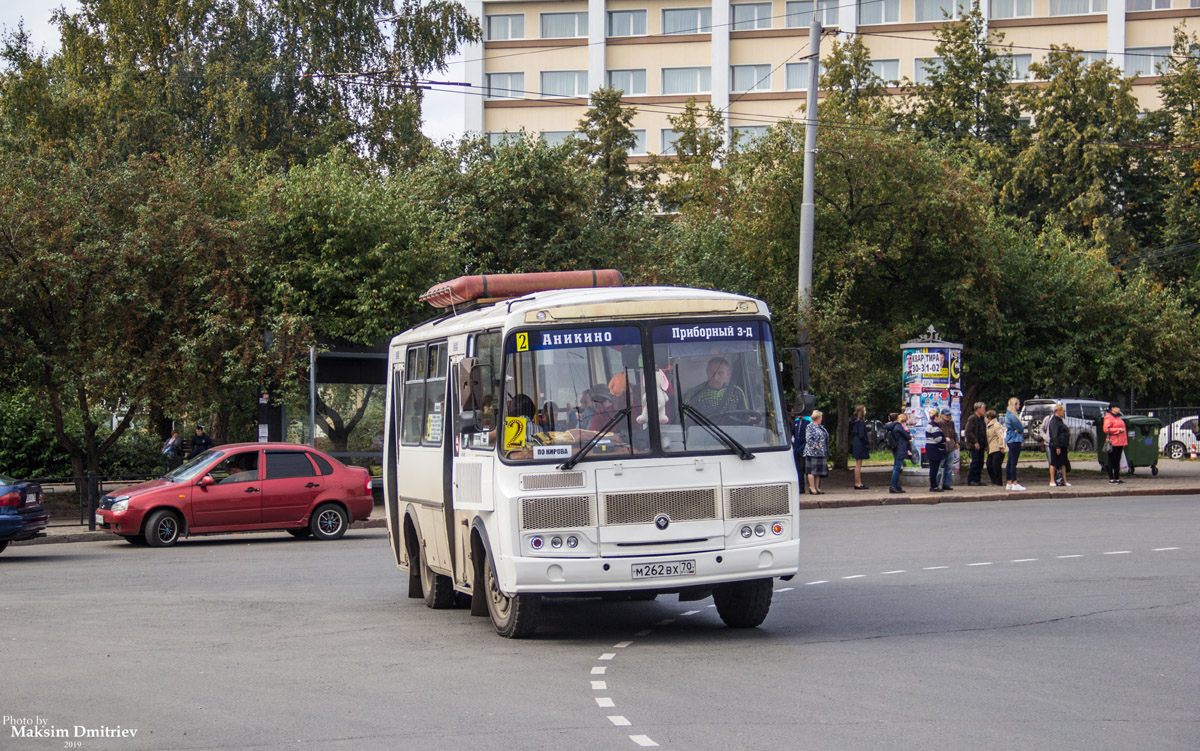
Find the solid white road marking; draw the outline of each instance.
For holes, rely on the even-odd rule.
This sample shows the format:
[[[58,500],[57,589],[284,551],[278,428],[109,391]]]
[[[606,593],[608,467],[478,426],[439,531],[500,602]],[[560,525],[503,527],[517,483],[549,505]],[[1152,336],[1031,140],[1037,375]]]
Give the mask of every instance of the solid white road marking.
[[[605,675],[607,667],[596,666],[591,668],[591,675]]]
[[[591,686],[593,690],[607,690],[607,685],[606,681],[591,681]]]
[[[1162,548],[1156,548],[1152,550],[1155,552],[1170,551],[1177,550],[1181,549],[1178,547],[1166,547]]]
[[[1102,554],[1106,555],[1113,555],[1128,554],[1133,551],[1123,550],[1121,551],[1109,551]]]
[[[850,575],[852,576],[847,576],[841,577],[842,579],[847,580],[862,578],[863,578],[867,575]]]
[[[623,649],[631,645],[633,643],[630,641],[624,641],[619,643],[615,645],[614,644],[614,648],[619,649]]]
[[[640,746],[643,747],[657,747],[660,746],[646,735],[631,735],[630,739]]]
[[[883,574],[884,575],[892,575],[897,574],[906,573],[906,570],[895,570],[891,571],[882,572]]]
[[[604,653],[597,659],[604,661],[608,661],[613,659],[617,655],[614,653]]]
[[[690,610],[679,614],[682,616],[689,616],[700,613],[702,611],[698,610]]]
[[[926,567],[922,570],[938,570],[947,569],[950,567],[946,566],[932,566],[930,567]]]
[[[1016,563],[1027,562],[1033,562],[1039,560],[1035,558],[1027,558],[1025,559],[1014,559],[1010,562]]]
[[[816,581],[807,582],[805,586],[812,585],[816,585],[821,584],[828,583],[828,580],[818,580]]]
[[[1080,554],[1074,554],[1070,555],[1060,555],[1056,558],[1062,559],[1081,558],[1084,556]]]
[[[993,562],[979,562],[967,564],[969,567],[993,565]]]
[[[653,629],[645,629],[635,633],[635,636],[640,637],[644,637],[649,635],[653,633]]]
[[[618,726],[630,726],[631,724],[629,720],[623,716],[608,716],[608,718],[613,725]]]
[[[595,700],[598,706],[602,708],[610,708],[615,706],[613,699],[605,697],[597,697]]]

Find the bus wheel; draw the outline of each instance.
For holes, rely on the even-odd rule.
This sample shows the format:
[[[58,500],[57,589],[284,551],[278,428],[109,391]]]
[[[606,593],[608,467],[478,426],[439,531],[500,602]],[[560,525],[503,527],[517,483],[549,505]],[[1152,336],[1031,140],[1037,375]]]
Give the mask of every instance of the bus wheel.
[[[508,596],[501,591],[494,565],[489,556],[485,564],[485,592],[488,611],[497,633],[506,638],[524,638],[532,635],[536,630],[541,608],[541,596],[528,594]]]
[[[452,580],[446,576],[438,574],[431,569],[427,562],[424,547],[420,553],[420,565],[421,585],[426,606],[432,609],[445,609],[452,608],[455,603],[455,593]]]
[[[773,582],[769,579],[761,579],[720,585],[713,590],[713,597],[718,613],[727,626],[734,628],[751,628],[759,626],[766,618],[771,604],[773,592]]]

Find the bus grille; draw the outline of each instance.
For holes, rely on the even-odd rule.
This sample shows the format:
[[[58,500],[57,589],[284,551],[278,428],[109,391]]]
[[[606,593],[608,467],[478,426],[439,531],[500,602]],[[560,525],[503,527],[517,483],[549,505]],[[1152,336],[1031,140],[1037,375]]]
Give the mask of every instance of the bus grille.
[[[788,515],[790,510],[789,495],[789,487],[785,485],[766,485],[762,486],[736,487],[728,489],[729,503],[729,518],[740,518]]]
[[[625,493],[604,495],[604,524],[638,524],[651,523],[658,514],[665,514],[673,521],[685,521],[719,519],[715,491],[711,489],[698,489],[639,493]]]
[[[564,472],[533,474],[524,474],[520,476],[521,490],[528,491],[574,488],[582,488],[585,484],[584,474],[581,470],[576,472]]]
[[[577,528],[593,526],[591,510],[593,498],[586,496],[556,496],[521,499],[521,527],[525,530],[556,529]]]

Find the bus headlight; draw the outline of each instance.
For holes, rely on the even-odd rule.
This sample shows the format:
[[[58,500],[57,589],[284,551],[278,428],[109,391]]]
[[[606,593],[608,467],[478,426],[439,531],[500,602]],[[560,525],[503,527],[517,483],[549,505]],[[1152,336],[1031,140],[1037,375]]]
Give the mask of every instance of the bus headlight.
[[[551,539],[550,543],[552,548],[557,549],[561,548],[563,544],[563,540],[560,536],[556,536]]]
[[[577,547],[579,543],[578,538],[572,535],[567,537],[566,542],[567,547],[573,549]]]
[[[766,528],[761,524],[757,524],[754,530],[754,534],[759,537],[764,537],[766,533]]]
[[[748,539],[752,536],[753,532],[750,526],[746,525],[741,528],[740,533],[743,538]]]

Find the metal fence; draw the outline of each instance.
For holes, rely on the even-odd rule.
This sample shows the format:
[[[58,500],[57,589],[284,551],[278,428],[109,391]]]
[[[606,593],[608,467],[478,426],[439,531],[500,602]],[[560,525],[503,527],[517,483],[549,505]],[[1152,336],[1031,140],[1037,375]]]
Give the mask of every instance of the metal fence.
[[[1159,418],[1163,424],[1160,442],[1160,451],[1175,458],[1190,455],[1192,449],[1200,445],[1200,406],[1179,406],[1169,405],[1165,407],[1139,408],[1132,410],[1127,414],[1143,415]]]
[[[95,529],[95,512],[100,499],[108,491],[153,479],[148,475],[102,475],[91,473],[82,477],[27,478],[26,482],[35,482],[41,485],[43,493],[43,502],[51,512],[51,526],[87,526],[91,530]]]

